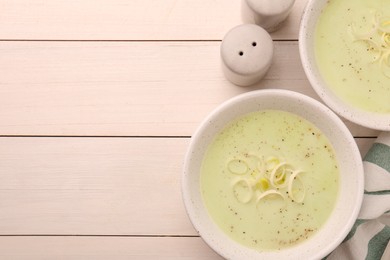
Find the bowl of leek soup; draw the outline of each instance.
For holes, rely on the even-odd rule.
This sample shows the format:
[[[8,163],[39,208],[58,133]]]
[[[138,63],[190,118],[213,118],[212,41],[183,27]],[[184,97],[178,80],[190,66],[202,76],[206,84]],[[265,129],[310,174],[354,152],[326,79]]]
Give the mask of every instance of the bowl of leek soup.
[[[382,0],[310,0],[307,5],[301,21],[299,37],[299,47],[303,66],[307,76],[313,88],[328,106],[337,113],[348,120],[369,128],[390,131],[390,1]]]
[[[226,259],[319,259],[325,256],[340,244],[353,225],[361,205],[363,193],[363,171],[361,157],[355,141],[342,121],[331,110],[321,103],[302,94],[286,90],[259,90],[240,95],[227,101],[214,110],[201,124],[192,137],[185,159],[182,182],[183,199],[187,213],[195,229],[209,246]]]

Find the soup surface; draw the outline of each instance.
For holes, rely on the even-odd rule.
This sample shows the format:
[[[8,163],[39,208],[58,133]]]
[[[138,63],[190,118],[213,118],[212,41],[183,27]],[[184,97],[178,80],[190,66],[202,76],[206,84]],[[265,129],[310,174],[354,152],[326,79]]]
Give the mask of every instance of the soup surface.
[[[203,160],[201,170],[201,190],[204,201],[209,214],[216,224],[229,236],[234,240],[246,246],[260,250],[277,250],[294,245],[311,237],[325,222],[333,210],[339,187],[339,172],[333,149],[330,143],[320,130],[306,120],[298,116],[287,112],[276,110],[264,110],[247,114],[228,124],[215,138],[208,148]]]
[[[351,106],[372,112],[384,114],[390,113],[390,0],[330,0],[322,13],[316,26],[315,41],[315,51],[318,67],[325,81],[334,93]]]

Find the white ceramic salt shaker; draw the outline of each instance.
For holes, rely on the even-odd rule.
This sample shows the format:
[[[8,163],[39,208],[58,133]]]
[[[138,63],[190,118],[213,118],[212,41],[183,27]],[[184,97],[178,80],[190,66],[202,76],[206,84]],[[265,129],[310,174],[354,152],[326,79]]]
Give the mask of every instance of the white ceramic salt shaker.
[[[222,69],[227,79],[233,83],[240,86],[247,86],[255,84],[262,79],[268,70],[272,62],[273,54],[273,42],[271,36],[262,28],[254,24],[244,24],[233,28],[226,34],[222,41],[220,51],[222,62]]]
[[[242,0],[242,9],[241,7],[243,21],[247,23],[254,23],[262,27],[269,32],[272,32],[278,29],[282,24],[289,14],[294,4],[295,0]]]

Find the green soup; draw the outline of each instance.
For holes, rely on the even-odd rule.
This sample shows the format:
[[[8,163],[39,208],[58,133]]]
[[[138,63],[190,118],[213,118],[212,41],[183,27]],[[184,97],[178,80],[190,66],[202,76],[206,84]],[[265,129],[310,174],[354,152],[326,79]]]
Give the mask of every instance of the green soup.
[[[334,93],[351,106],[372,112],[384,114],[390,113],[390,0],[330,0],[322,13],[316,26],[315,41],[315,55],[320,72],[327,84]]]
[[[328,218],[332,211],[337,197],[339,186],[339,173],[338,166],[333,149],[330,143],[318,128],[303,118],[287,112],[276,110],[265,110],[247,114],[230,123],[218,134],[208,148],[203,159],[201,170],[201,190],[203,199],[210,216],[223,231],[234,240],[246,246],[260,250],[277,250],[295,245],[309,238],[318,231]]]

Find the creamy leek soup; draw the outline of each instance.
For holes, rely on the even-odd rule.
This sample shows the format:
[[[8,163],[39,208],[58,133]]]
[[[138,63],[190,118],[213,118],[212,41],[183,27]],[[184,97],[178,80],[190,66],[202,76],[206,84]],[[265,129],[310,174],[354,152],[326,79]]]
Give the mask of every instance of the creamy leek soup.
[[[202,196],[209,214],[216,224],[232,239],[248,247],[260,250],[278,250],[295,245],[313,236],[323,225],[333,210],[339,189],[339,169],[332,146],[324,134],[310,122],[294,114],[288,112],[276,110],[262,110],[245,115],[231,122],[217,135],[207,149],[202,162],[200,179]]]
[[[320,16],[316,26],[315,39],[315,55],[320,72],[328,86],[334,93],[351,106],[372,112],[384,114],[390,113],[390,0],[330,0]]]

